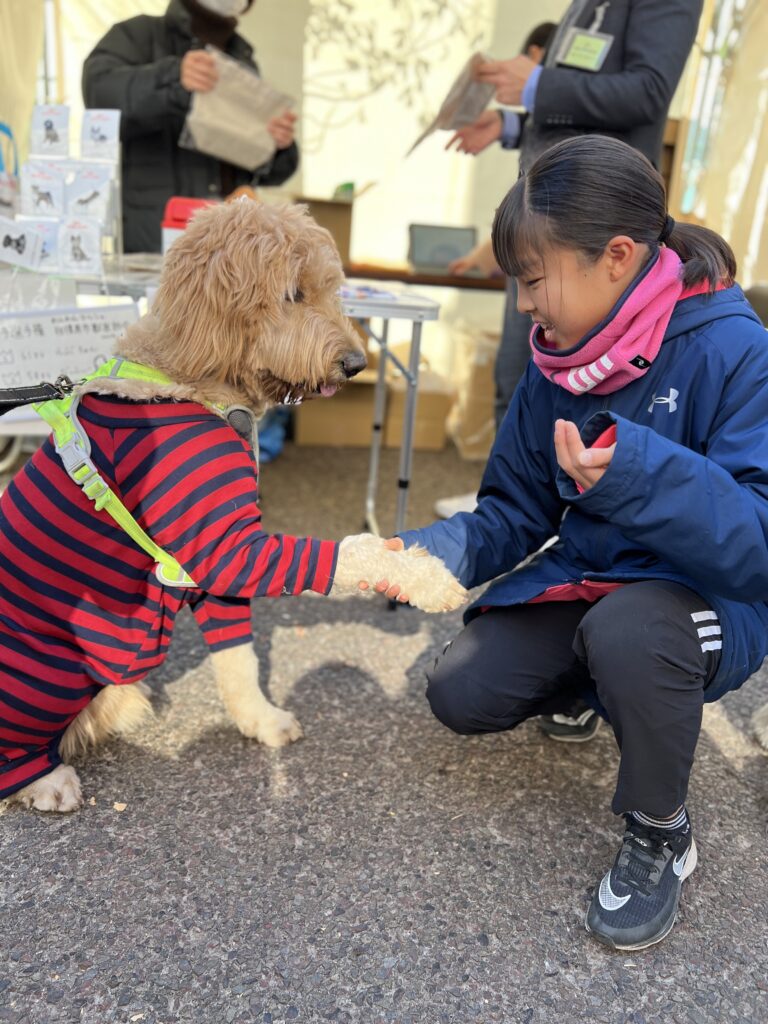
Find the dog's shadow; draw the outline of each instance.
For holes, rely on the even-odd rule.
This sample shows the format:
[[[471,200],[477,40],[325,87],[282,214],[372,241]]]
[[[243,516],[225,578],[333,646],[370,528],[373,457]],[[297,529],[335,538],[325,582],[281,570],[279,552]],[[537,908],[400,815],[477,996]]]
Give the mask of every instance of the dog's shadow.
[[[259,665],[259,677],[262,688],[269,693],[271,681],[280,667],[273,659],[276,636],[294,632],[298,641],[317,626],[325,627],[324,634],[327,642],[328,627],[333,632],[339,627],[368,627],[388,637],[414,637],[426,628],[430,638],[427,651],[417,659],[426,663],[438,648],[443,646],[461,627],[459,615],[431,616],[407,606],[392,607],[387,600],[379,595],[374,596],[325,599],[307,595],[292,599],[257,599],[252,602],[252,628],[253,642]],[[153,707],[161,714],[170,702],[169,688],[192,672],[202,667],[209,653],[202,634],[190,613],[185,610],[178,617],[168,654],[162,665],[149,674],[145,681],[151,690]],[[340,641],[338,653],[328,649],[328,662],[343,668],[347,664],[344,647]],[[410,678],[416,665],[400,665]],[[374,645],[369,633],[368,644]]]

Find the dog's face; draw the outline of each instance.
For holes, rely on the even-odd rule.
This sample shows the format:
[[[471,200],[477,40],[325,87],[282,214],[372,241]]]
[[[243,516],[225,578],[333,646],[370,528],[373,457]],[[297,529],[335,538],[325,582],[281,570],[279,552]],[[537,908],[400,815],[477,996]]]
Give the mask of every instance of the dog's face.
[[[359,336],[343,313],[337,291],[344,278],[339,257],[329,233],[318,226],[300,206],[270,206],[244,198],[201,210],[167,253],[152,313],[160,320],[164,339],[163,366],[175,380],[192,383],[212,380],[225,383],[247,396],[251,405],[295,404],[307,397],[330,397],[344,381],[364,368],[366,360]]]

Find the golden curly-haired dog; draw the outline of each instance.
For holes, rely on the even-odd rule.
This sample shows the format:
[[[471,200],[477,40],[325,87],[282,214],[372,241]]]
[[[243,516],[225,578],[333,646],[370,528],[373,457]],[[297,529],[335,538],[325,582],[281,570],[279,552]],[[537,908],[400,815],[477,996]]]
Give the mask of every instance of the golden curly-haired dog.
[[[203,628],[223,702],[242,733],[275,748],[298,738],[302,729],[293,715],[272,705],[261,692],[250,630],[250,597],[306,590],[350,594],[384,579],[400,586],[413,604],[427,611],[453,610],[467,595],[439,560],[419,550],[393,551],[375,536],[348,537],[339,543],[266,534],[260,529],[254,459],[229,415],[256,417],[271,405],[331,395],[366,364],[358,335],[344,316],[337,293],[344,276],[331,236],[297,207],[273,207],[242,199],[201,211],[167,254],[152,312],[126,331],[117,348],[118,357],[162,371],[166,381],[101,377],[79,385],[79,413],[96,462],[144,530],[196,580],[192,589],[158,585],[153,559],[87,500],[63,469],[50,441],[25,465],[0,500],[0,564],[40,547],[40,560],[54,558],[67,531],[72,541],[32,603],[0,585],[0,722],[0,793],[41,810],[74,810],[83,802],[77,774],[66,762],[106,736],[123,733],[140,719],[149,706],[140,679],[163,660],[177,611],[188,604]],[[61,489],[61,507],[47,509],[49,519],[24,523],[25,499],[36,489]],[[34,584],[23,576],[19,593]]]

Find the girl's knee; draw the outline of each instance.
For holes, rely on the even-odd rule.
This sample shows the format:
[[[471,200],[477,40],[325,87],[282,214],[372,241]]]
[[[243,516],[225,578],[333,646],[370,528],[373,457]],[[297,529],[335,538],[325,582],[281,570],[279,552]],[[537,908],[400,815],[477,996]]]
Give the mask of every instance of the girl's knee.
[[[435,669],[427,674],[428,683],[426,696],[435,717],[444,725],[458,734],[468,735],[477,731],[470,723],[470,711],[467,697],[469,690],[466,679],[444,669],[438,659]]]
[[[467,674],[463,658],[457,656],[457,649],[453,641],[447,644],[440,655],[436,657],[432,669],[427,671],[428,686],[426,692],[426,696],[435,717],[445,726],[458,734],[467,735],[480,731],[472,723],[471,705],[474,688],[472,681]]]

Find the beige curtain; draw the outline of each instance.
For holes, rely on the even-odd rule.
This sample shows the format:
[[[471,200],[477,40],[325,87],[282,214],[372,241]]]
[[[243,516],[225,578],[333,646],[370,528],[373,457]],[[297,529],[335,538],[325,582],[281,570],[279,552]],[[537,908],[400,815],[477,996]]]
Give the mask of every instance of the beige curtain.
[[[37,73],[43,50],[43,0],[1,0],[0,5],[0,121],[10,125],[19,146],[21,160],[26,156],[32,109],[35,102]]]
[[[768,282],[768,49],[768,4],[763,0],[751,0],[747,7],[731,65],[727,72],[722,110],[715,133],[710,142],[705,166],[698,181],[693,212],[696,219],[724,236],[734,248],[739,266],[739,280],[745,287],[757,282]]]

